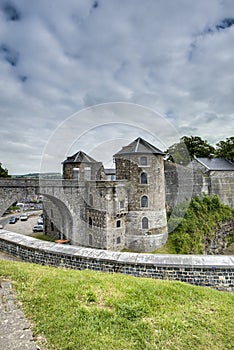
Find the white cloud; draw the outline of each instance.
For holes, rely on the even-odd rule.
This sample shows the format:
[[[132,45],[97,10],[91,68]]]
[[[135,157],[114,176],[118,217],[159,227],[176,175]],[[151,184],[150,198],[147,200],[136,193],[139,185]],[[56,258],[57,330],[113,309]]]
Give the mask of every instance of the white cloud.
[[[204,0],[195,1],[189,0],[147,0],[143,2],[139,0],[104,0],[96,1],[58,0],[32,0],[29,5],[28,0],[12,0],[11,4],[15,7],[20,15],[17,20],[10,20],[0,5],[0,48],[3,44],[18,53],[18,61],[15,66],[11,65],[0,49],[0,94],[1,146],[11,141],[11,148],[0,146],[0,161],[7,165],[11,173],[36,171],[39,167],[38,159],[55,128],[70,115],[87,106],[106,102],[125,101],[144,105],[168,116],[169,121],[177,128],[179,134],[195,134],[204,138],[213,143],[230,136],[230,128],[233,118],[234,65],[233,60],[234,50],[233,46],[234,26],[218,30],[216,26],[222,23],[225,18],[234,18],[234,1]],[[106,142],[107,133],[103,132],[103,142]],[[13,155],[17,153],[21,155],[16,159]],[[24,157],[28,157],[26,162],[20,161]]]

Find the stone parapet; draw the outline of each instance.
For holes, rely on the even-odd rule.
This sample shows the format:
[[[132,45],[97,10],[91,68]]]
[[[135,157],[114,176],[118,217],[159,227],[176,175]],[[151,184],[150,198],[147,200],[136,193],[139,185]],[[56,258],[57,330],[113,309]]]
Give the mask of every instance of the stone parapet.
[[[108,251],[68,245],[62,245],[54,243],[41,241],[33,238],[4,230],[0,230],[0,250],[21,258],[22,260],[33,263],[80,270],[87,269],[112,273],[117,272],[132,275],[138,277],[145,277],[172,280],[176,280],[196,285],[212,287],[221,290],[234,291],[234,257],[222,255],[220,256],[208,255],[161,255]]]

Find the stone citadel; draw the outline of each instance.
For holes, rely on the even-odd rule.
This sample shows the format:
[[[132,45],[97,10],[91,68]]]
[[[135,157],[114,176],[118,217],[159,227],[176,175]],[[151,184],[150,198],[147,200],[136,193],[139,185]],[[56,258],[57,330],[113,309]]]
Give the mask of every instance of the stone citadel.
[[[58,209],[58,204],[47,196],[45,202],[46,232],[54,237],[69,239],[72,244],[102,249],[115,250],[128,249],[132,251],[147,252],[153,251],[163,245],[167,239],[167,211],[171,210],[179,203],[190,200],[192,196],[206,194],[210,195],[218,194],[224,203],[234,207],[234,164],[224,159],[195,158],[188,166],[182,166],[165,160],[165,154],[160,150],[143,139],[139,137],[114,155],[115,169],[105,169],[102,163],[95,160],[85,153],[80,151],[69,157],[63,162],[63,175],[64,181],[77,182],[78,190],[75,195],[69,196],[68,202],[72,203],[71,215],[72,231],[68,229],[64,230],[64,219],[65,213],[62,208]]]

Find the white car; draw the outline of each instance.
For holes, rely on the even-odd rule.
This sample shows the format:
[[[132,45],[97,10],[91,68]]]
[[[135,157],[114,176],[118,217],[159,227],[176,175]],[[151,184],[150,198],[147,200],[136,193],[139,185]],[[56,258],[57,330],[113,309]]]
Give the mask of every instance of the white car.
[[[20,220],[23,221],[27,221],[28,220],[28,216],[26,214],[22,214],[20,217]]]
[[[35,225],[33,228],[33,232],[43,232],[44,230],[44,229],[43,225]]]

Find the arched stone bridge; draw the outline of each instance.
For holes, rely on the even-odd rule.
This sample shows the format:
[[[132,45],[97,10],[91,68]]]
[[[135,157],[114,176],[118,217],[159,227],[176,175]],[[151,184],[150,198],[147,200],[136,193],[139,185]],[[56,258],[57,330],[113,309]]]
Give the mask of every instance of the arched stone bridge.
[[[22,178],[24,179],[0,178],[0,216],[14,203],[24,200],[33,195],[43,195],[46,199],[51,201],[57,208],[60,214],[60,227],[64,235],[71,240],[73,240],[73,236],[78,228],[78,220],[76,223],[76,218],[79,214],[78,211],[80,198],[79,194],[79,187],[77,181],[73,180],[61,180],[53,179],[55,180],[41,179],[32,179]]]

